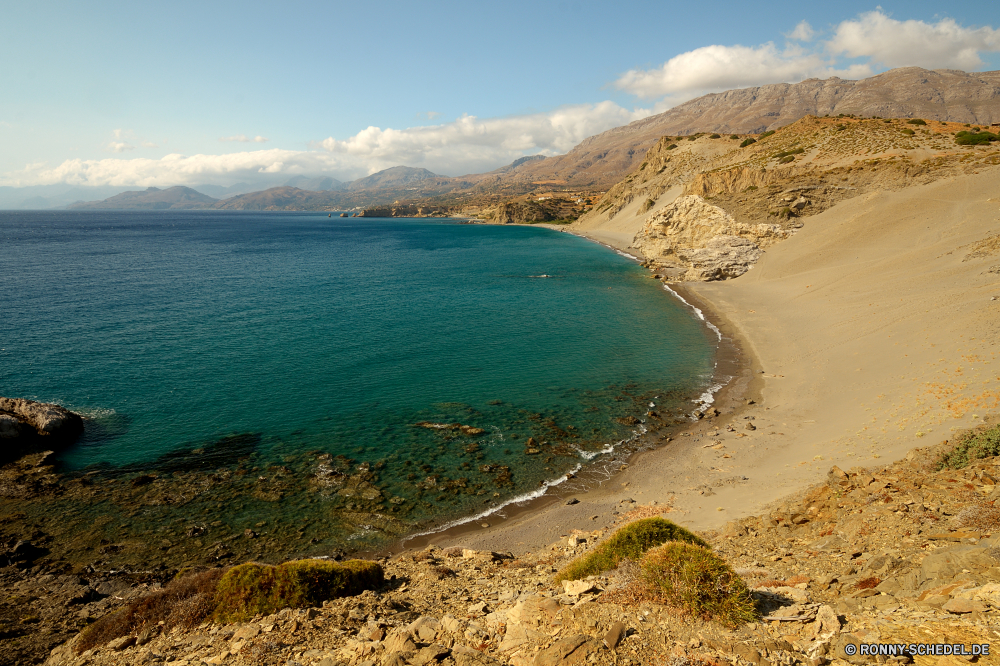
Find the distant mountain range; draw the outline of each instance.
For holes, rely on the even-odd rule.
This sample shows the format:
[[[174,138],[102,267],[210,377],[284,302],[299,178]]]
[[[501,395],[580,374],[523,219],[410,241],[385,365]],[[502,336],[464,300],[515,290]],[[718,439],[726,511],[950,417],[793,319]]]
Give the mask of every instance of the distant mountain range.
[[[928,70],[908,66],[858,81],[838,79],[811,79],[794,84],[772,84],[705,95],[657,115],[589,137],[566,154],[552,157],[528,156],[493,171],[454,178],[435,174],[426,169],[397,166],[345,184],[330,177],[295,176],[267,190],[241,183],[227,187],[212,185],[124,193],[122,188],[106,188],[92,192],[107,197],[101,201],[71,204],[70,208],[122,208],[145,209],[180,208],[215,208],[261,210],[331,210],[425,202],[437,205],[492,204],[539,190],[554,189],[606,190],[640,165],[647,151],[663,136],[683,136],[703,132],[730,134],[755,134],[785,126],[809,114],[818,116],[842,114],[945,120],[984,125],[1000,121],[1000,72],[967,73],[955,70]],[[0,208],[53,207],[70,204],[91,188],[46,186],[39,188],[0,188]]]

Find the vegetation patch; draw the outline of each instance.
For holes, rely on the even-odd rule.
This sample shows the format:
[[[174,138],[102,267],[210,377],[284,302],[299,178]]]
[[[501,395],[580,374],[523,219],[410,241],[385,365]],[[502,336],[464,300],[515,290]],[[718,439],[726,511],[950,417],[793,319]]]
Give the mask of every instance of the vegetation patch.
[[[324,600],[355,595],[384,583],[383,568],[375,562],[356,560],[341,562],[312,559],[287,562],[277,566],[249,563],[230,568],[219,581],[215,597],[215,608],[211,618],[223,622],[246,621],[258,613],[268,615],[284,608],[320,606]]]
[[[985,145],[1000,140],[1000,135],[986,131],[978,132],[961,131],[956,134],[956,144],[961,145]]]
[[[624,526],[590,552],[575,559],[556,576],[556,582],[564,580],[577,580],[616,568],[622,560],[626,558],[637,560],[649,549],[671,541],[685,542],[707,548],[708,543],[689,531],[663,518],[654,517],[635,521]]]
[[[732,140],[735,140],[739,138],[738,135],[734,134],[733,134],[728,137]]]
[[[924,120],[920,119],[909,119],[906,124],[917,125],[927,125],[927,124]]]
[[[178,576],[163,588],[130,603],[115,612],[105,615],[83,630],[74,648],[78,654],[118,638],[162,625],[162,631],[168,631],[175,627],[190,628],[196,626],[209,617],[215,609],[214,603],[217,584],[226,571],[221,568]]]
[[[718,139],[722,136],[716,133],[714,133],[709,136],[710,139]]]
[[[954,448],[941,456],[937,466],[938,470],[946,468],[957,469],[966,467],[971,461],[1000,455],[1000,425],[988,428],[980,429],[969,432],[960,437]]]
[[[286,607],[302,607],[319,606],[327,599],[358,594],[384,583],[382,566],[374,562],[355,560],[340,563],[323,560],[310,559],[287,562],[277,566],[250,563],[226,569],[220,568],[180,575],[163,588],[130,603],[122,608],[99,619],[84,630],[74,648],[78,654],[121,637],[149,631],[168,631],[175,627],[192,628],[209,619],[227,622],[248,620],[258,613],[269,614]]]
[[[731,628],[758,620],[759,616],[753,597],[746,583],[729,566],[725,561],[704,547],[687,543],[673,542],[648,551],[640,562],[641,576],[647,595],[659,602],[703,619],[718,622]]]
[[[674,143],[666,147],[667,150],[672,150],[677,148],[679,146],[675,143]]]
[[[783,151],[778,153],[773,156],[779,158],[783,158],[788,156],[792,156],[805,153],[805,148],[800,147],[796,149],[787,151]]]
[[[741,148],[746,147],[755,143],[756,143],[756,140],[752,138],[748,138],[741,142],[741,143],[739,147]]]
[[[776,133],[776,130],[771,130],[763,133],[759,136],[759,139],[763,139],[773,135]]]
[[[911,129],[907,128],[905,128],[901,130],[902,133],[906,135],[911,136],[915,135],[915,131]]]

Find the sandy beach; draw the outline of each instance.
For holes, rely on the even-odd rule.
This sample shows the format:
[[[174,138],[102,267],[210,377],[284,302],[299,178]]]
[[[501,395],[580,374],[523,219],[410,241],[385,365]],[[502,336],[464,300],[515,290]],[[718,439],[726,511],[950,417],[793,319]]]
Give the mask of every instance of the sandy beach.
[[[1000,232],[1000,198],[989,198],[1000,189],[1000,169],[984,169],[981,173],[947,179],[894,192],[863,195],[809,218],[794,237],[770,248],[751,272],[727,282],[685,283],[674,287],[700,308],[740,350],[739,371],[717,400],[721,416],[701,421],[660,448],[636,455],[627,467],[567,505],[564,497],[554,497],[490,520],[491,528],[470,526],[407,543],[418,548],[430,543],[523,552],[551,543],[574,530],[588,531],[614,524],[617,515],[641,505],[670,505],[670,519],[696,530],[713,530],[730,520],[755,514],[783,497],[820,481],[833,464],[845,469],[895,461],[917,446],[939,442],[1000,406],[1000,363],[997,358],[1000,323],[1000,246],[986,240]],[[600,242],[627,250],[631,229],[595,233],[569,228]]]

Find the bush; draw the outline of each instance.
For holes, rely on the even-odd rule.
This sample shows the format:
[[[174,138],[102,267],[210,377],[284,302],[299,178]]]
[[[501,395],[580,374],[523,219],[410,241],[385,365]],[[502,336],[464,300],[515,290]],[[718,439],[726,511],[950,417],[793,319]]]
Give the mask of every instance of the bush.
[[[690,544],[673,542],[649,551],[640,561],[641,575],[647,594],[660,602],[706,620],[713,620],[730,627],[736,627],[757,620],[759,615],[756,609],[753,597],[745,582],[732,570],[726,562],[706,548]]]
[[[785,164],[794,161],[795,159],[794,155],[787,155],[785,156],[780,158],[778,161],[779,164]]]
[[[805,149],[800,147],[800,148],[794,150],[784,151],[778,153],[773,157],[779,158],[783,158],[788,156],[792,156],[805,153]]]
[[[971,461],[1000,455],[1000,425],[989,428],[970,432],[960,437],[955,447],[949,452],[942,455],[937,466],[939,470],[945,468],[957,469],[966,467]]]
[[[763,133],[759,136],[759,139],[763,139],[773,135],[776,133],[776,130],[771,130]]]
[[[220,568],[185,575],[172,581],[162,589],[129,603],[123,608],[102,617],[84,630],[74,648],[78,654],[118,638],[140,632],[145,628],[157,627],[163,621],[162,630],[167,631],[177,626],[188,628],[196,626],[206,619],[213,612],[216,587],[225,570]]]
[[[915,131],[911,129],[905,128],[900,131],[904,134],[911,136],[915,135]]]
[[[672,150],[677,148],[678,147],[675,143],[668,146],[667,145],[667,150]]]
[[[907,121],[907,124],[916,125],[927,125],[927,124],[924,120],[920,119],[911,119]]]
[[[735,140],[739,138],[738,135],[734,134],[733,134],[728,137],[732,140]]]
[[[594,550],[575,559],[556,576],[556,582],[564,580],[576,580],[616,568],[623,559],[628,558],[637,560],[649,549],[669,541],[680,541],[708,547],[708,543],[689,531],[663,518],[655,517],[635,521],[624,526],[614,533],[608,540],[597,546]]]
[[[339,563],[325,560],[307,559],[283,563],[277,566],[249,563],[231,568],[218,582],[213,619],[224,622],[246,621],[258,613],[268,615],[284,608],[317,606],[329,599],[357,594],[380,585],[385,581],[382,568],[378,563],[361,560],[351,560]]]
[[[714,133],[709,136],[710,139],[717,139],[721,138],[721,135],[716,133]]]
[[[1000,140],[1000,135],[989,132],[975,132],[961,131],[956,134],[956,144],[961,145],[985,145]]]
[[[741,148],[746,147],[755,143],[756,143],[756,140],[752,138],[748,138],[741,142],[741,143],[739,147]]]

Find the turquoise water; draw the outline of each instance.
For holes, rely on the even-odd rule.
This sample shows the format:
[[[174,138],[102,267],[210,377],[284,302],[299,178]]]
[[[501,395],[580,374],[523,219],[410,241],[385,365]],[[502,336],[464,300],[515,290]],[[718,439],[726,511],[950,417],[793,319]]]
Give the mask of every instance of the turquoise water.
[[[256,469],[313,456],[300,465],[303,479],[335,477],[328,496],[340,508],[356,509],[335,478],[364,472],[365,483],[380,494],[365,500],[366,511],[394,511],[412,524],[454,518],[530,491],[584,464],[599,463],[608,447],[637,431],[627,417],[643,418],[650,401],[662,412],[681,413],[710,381],[715,341],[701,322],[635,263],[585,239],[540,228],[459,224],[439,221],[339,218],[309,213],[98,212],[0,212],[0,395],[57,402],[91,417],[83,441],[59,457],[65,469],[123,474],[232,466],[251,456]],[[470,436],[456,429],[416,427],[421,422],[468,425],[485,432]]]

